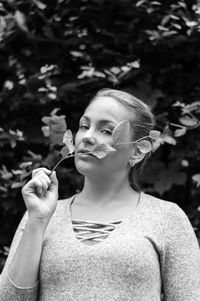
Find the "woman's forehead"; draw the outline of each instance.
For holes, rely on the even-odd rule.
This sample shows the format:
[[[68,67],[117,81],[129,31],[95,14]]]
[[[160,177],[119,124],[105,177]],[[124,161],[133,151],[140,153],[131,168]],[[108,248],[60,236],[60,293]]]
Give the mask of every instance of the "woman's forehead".
[[[131,119],[131,115],[128,109],[128,108],[124,105],[118,101],[111,97],[106,96],[102,96],[100,97],[96,97],[89,105],[86,109],[84,115],[90,118],[104,119],[113,121],[114,122],[119,122],[123,120],[129,120]]]

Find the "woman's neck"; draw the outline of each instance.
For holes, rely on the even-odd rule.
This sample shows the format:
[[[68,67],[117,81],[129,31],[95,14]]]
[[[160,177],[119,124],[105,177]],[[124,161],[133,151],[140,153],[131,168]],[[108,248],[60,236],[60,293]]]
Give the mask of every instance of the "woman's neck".
[[[85,177],[84,187],[83,188],[78,197],[82,200],[81,201],[92,205],[101,207],[109,204],[125,202],[123,201],[128,200],[132,199],[133,201],[133,197],[138,198],[138,193],[131,188],[128,180],[127,175],[125,176],[108,178],[100,178],[102,179]]]

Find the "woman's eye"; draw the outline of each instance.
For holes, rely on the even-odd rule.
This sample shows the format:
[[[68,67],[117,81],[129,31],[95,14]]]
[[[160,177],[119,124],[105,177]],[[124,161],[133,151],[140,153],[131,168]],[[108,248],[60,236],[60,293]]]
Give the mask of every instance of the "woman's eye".
[[[79,129],[86,130],[84,129],[88,129],[88,126],[83,124],[79,126]]]
[[[101,131],[101,132],[107,135],[112,135],[112,130],[108,129],[104,129],[102,130]]]

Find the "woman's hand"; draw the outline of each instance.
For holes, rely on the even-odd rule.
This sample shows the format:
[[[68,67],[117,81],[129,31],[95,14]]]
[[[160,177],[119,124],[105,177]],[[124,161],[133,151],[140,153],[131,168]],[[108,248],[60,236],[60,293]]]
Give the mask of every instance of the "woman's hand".
[[[51,218],[56,208],[58,197],[58,182],[55,171],[51,175],[51,171],[45,168],[39,168],[32,171],[32,179],[22,188],[22,192],[23,198],[29,214],[29,218],[37,219],[48,222]]]

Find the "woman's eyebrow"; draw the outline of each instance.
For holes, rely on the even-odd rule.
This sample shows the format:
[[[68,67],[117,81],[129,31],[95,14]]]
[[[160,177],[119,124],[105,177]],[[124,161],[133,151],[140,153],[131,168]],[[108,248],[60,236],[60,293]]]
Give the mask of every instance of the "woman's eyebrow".
[[[102,119],[97,122],[100,124],[106,124],[111,123],[116,125],[116,121],[104,119]],[[90,121],[92,120],[87,116],[83,115],[80,120],[81,121],[85,119],[85,120]]]

